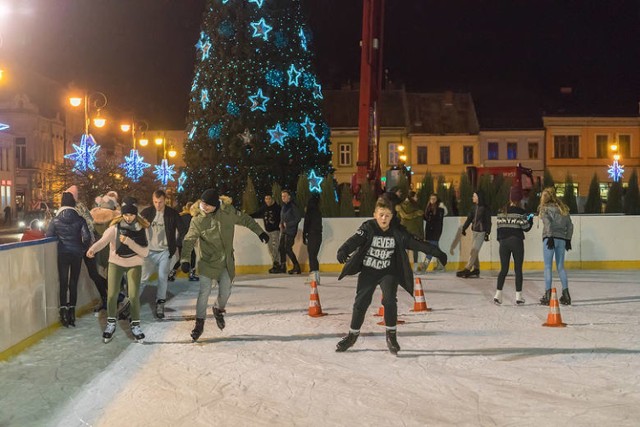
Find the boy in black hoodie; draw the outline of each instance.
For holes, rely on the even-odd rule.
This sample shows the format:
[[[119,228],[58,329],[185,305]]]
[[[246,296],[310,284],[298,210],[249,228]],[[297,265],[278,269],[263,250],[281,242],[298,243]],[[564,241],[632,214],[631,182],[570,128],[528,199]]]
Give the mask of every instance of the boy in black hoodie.
[[[386,327],[386,342],[391,353],[396,354],[400,349],[396,336],[397,310],[397,288],[399,283],[413,297],[413,276],[406,249],[416,250],[437,257],[445,266],[447,262],[447,255],[436,247],[413,236],[403,227],[392,221],[393,213],[387,201],[381,198],[376,203],[374,218],[363,223],[354,235],[347,240],[338,250],[337,258],[340,263],[346,263],[338,280],[345,276],[359,273],[351,323],[348,335],[341,339],[337,345],[336,352],[344,352],[356,342],[367,310],[371,302],[375,288],[379,284],[383,293],[384,318]]]

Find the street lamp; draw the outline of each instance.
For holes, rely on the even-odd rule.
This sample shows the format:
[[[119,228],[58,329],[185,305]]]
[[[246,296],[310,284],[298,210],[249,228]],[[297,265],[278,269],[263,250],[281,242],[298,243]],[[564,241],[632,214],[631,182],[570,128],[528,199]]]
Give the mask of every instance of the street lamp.
[[[168,153],[170,157],[174,157],[177,154],[175,148],[171,145],[169,152],[167,151],[166,146],[166,138],[161,137],[157,137],[154,141],[157,146],[162,145],[163,151],[163,158],[160,164],[155,166],[155,173],[157,177],[157,180],[161,182],[163,186],[167,185],[168,181],[175,181],[173,176],[176,172],[174,169],[175,165],[169,165],[167,157]]]
[[[106,95],[101,92],[94,92],[92,93],[85,93],[84,97],[70,97],[69,100],[70,106],[77,107],[84,103],[84,116],[85,134],[89,136],[90,114],[90,106],[93,106],[97,110],[95,118],[93,120],[95,126],[99,128],[105,127],[106,119],[101,116],[101,109],[105,107],[108,101]]]
[[[80,145],[72,144],[75,152],[69,154],[65,154],[64,158],[69,159],[75,163],[73,170],[77,172],[91,170],[95,170],[96,155],[100,147],[89,132],[90,118],[90,105],[97,109],[97,113],[93,123],[97,127],[103,127],[107,121],[100,115],[100,110],[107,105],[107,97],[101,92],[95,92],[90,94],[86,92],[83,98],[77,97],[68,98],[70,103],[73,107],[79,107],[84,101],[84,132],[80,140]]]
[[[614,143],[610,146],[610,150],[612,154],[613,160],[613,164],[609,166],[608,173],[610,178],[612,178],[614,182],[618,182],[622,177],[624,173],[624,166],[619,164],[621,157],[619,153],[619,148],[618,144]]]

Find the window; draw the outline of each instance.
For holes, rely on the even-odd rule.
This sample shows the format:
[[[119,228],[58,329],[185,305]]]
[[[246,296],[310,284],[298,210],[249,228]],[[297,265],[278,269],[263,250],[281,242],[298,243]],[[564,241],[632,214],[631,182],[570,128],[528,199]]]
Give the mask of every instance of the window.
[[[565,195],[565,193],[567,185],[566,183],[557,183],[555,184],[556,194],[558,198],[563,198]],[[579,197],[579,184],[575,182],[572,184],[575,197]]]
[[[339,144],[339,166],[351,166],[352,164],[352,145],[350,144]]]
[[[440,164],[450,164],[450,147],[448,146],[444,146],[440,147]]]
[[[599,158],[607,158],[608,156],[609,144],[608,139],[608,135],[596,135],[596,157]]]
[[[427,147],[425,146],[418,146],[417,149],[417,164],[424,165],[428,164],[427,163]]]
[[[629,158],[631,153],[630,154],[631,135],[618,135],[619,152],[622,158],[622,159]]]
[[[473,147],[471,146],[463,146],[463,163],[466,164],[472,164],[474,163],[473,154]]]
[[[20,137],[15,139],[16,147],[16,167],[21,168],[26,168],[27,163],[26,154],[26,138]]]
[[[579,135],[554,135],[554,158],[579,158]]]
[[[488,160],[498,160],[499,157],[498,153],[499,147],[497,142],[489,142],[488,145]]]
[[[396,143],[389,143],[388,146],[388,164],[391,165],[397,165],[399,161],[399,149],[398,149],[400,144]]]
[[[517,143],[515,142],[508,142],[507,145],[507,158],[510,160],[515,160],[518,158],[517,151]]]
[[[539,144],[536,142],[532,142],[528,143],[528,149],[529,159],[533,160],[538,159],[539,154],[538,151]]]

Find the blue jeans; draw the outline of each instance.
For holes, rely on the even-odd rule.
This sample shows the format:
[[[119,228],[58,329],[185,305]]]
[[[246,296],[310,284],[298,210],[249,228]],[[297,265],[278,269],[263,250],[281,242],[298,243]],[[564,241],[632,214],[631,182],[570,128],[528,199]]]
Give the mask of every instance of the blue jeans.
[[[554,256],[555,255],[556,268],[562,285],[562,289],[568,289],[568,281],[566,272],[564,266],[565,252],[566,242],[562,239],[556,238],[554,241],[554,249],[549,249],[547,246],[547,240],[543,240],[544,275],[545,285],[545,290],[550,290],[552,286],[552,264]]]
[[[429,243],[439,248],[439,241],[437,240],[425,240]],[[426,255],[426,258],[429,262],[432,258],[432,256],[430,255]]]

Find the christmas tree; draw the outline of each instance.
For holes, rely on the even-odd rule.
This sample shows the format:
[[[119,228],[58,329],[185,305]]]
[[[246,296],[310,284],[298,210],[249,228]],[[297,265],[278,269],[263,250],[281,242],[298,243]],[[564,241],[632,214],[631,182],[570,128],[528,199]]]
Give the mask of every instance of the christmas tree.
[[[186,175],[185,196],[190,199],[197,198],[204,189],[211,187],[239,202],[249,176],[252,180],[259,198],[270,193],[274,182],[285,188],[294,189],[299,175],[323,177],[331,173],[330,129],[322,116],[320,103],[323,97],[320,84],[312,66],[312,35],[304,19],[300,0],[250,0],[246,1],[210,0],[205,11],[200,37],[196,45],[196,65],[190,97],[188,125],[188,140],[185,146]],[[313,178],[309,185],[320,185]]]

